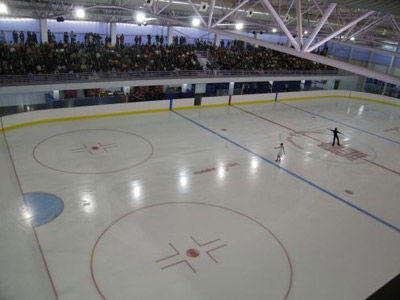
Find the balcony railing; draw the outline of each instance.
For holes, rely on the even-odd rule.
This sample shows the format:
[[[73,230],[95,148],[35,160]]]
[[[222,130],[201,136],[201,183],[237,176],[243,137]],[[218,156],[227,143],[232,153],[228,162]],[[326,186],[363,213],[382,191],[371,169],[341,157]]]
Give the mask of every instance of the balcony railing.
[[[351,74],[346,72],[338,70],[267,70],[259,71],[237,70],[195,70],[181,71],[154,71],[142,72],[138,71],[132,72],[104,72],[80,73],[42,74],[20,75],[0,75],[0,86],[40,85],[41,84],[56,84],[60,83],[89,82],[116,81],[127,80],[140,80],[163,79],[191,78],[230,77],[256,77],[279,76],[293,76],[298,77],[314,75],[341,75],[343,76]]]

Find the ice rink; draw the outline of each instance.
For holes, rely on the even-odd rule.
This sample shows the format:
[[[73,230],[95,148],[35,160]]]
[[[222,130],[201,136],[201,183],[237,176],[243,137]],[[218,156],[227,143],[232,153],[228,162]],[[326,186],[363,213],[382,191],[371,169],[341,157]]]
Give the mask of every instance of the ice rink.
[[[0,299],[37,300],[53,299],[78,300],[105,299],[175,300],[314,299],[364,299],[400,273],[400,108],[366,101],[339,99],[320,99],[184,110],[42,124],[7,131],[0,137]],[[332,147],[332,131],[336,127],[344,134],[339,136],[341,145]],[[279,143],[284,143],[286,154],[280,163],[275,163]]]

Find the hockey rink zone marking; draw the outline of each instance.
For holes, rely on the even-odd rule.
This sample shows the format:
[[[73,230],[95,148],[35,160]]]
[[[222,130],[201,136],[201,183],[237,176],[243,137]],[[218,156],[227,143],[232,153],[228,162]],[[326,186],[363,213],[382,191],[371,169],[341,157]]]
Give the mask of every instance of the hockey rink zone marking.
[[[240,164],[236,162],[232,163],[229,163],[222,166],[218,167],[209,168],[193,172],[194,175],[198,175],[202,174],[216,171],[220,170],[229,171],[229,169],[235,166],[237,166]]]
[[[353,129],[357,130],[376,137],[395,143],[400,145],[400,142],[383,136],[379,135],[363,129],[350,125],[340,121],[335,120],[325,116],[312,112],[306,110],[293,105],[288,104],[283,102],[279,102],[294,109],[296,109],[312,115],[317,116],[324,119],[334,122]]]
[[[137,167],[147,162],[152,156],[154,152],[154,147],[150,141],[144,137],[135,133],[121,130],[96,128],[97,129],[81,129],[62,132],[45,138],[35,145],[32,151],[33,159],[44,168],[63,173],[87,175],[115,173]],[[45,155],[46,150],[50,147],[56,147],[59,155],[65,160],[70,160],[75,159],[81,162],[79,165],[67,165],[56,157]],[[118,159],[118,152],[126,151],[131,149],[129,157],[123,160]],[[115,142],[101,142],[98,140],[111,140],[118,140]],[[108,155],[108,160],[104,160],[104,155]],[[112,158],[113,164],[108,163]],[[78,145],[70,146],[76,142]],[[88,156],[83,158],[82,154]],[[92,167],[97,164],[97,168]]]
[[[154,288],[160,289],[170,284],[169,277],[174,273],[196,276],[188,278],[194,283],[201,287],[208,272],[212,272],[216,268],[229,273],[221,279],[225,285],[240,282],[240,273],[236,272],[235,262],[248,265],[257,274],[261,271],[268,271],[273,280],[266,282],[261,281],[256,285],[266,290],[276,287],[281,299],[287,299],[292,289],[293,277],[293,265],[287,249],[278,236],[261,222],[246,214],[228,207],[202,202],[164,202],[144,206],[124,214],[113,221],[103,230],[97,238],[92,248],[90,259],[90,270],[93,283],[98,293],[102,299],[114,299],[119,288],[109,289],[120,283],[119,278],[115,276],[120,268],[129,269],[125,274],[121,274],[121,280],[130,284],[129,288],[133,291],[141,284],[140,280],[146,280],[146,276],[151,278],[153,283],[159,283]],[[136,238],[141,235],[142,231],[136,233],[131,230],[136,222],[140,223],[166,213],[171,210],[177,212],[177,218],[165,218],[162,223],[164,230],[155,230],[160,232],[148,245],[157,249],[156,251],[146,251],[144,246],[132,247],[138,244]],[[209,226],[204,226],[205,234],[186,235],[186,227],[182,232],[170,228],[183,222],[185,224],[193,218],[197,221],[187,225],[192,229],[197,228],[198,220],[202,220],[207,216],[211,216]],[[132,259],[128,265],[124,256],[131,257],[132,252],[143,269],[143,261],[151,266],[145,276]],[[121,240],[113,240],[119,233],[127,233],[131,240],[126,240],[119,246],[115,243]],[[253,231],[253,238],[257,241],[256,246],[250,242],[244,232]],[[110,255],[109,249],[119,248],[119,253],[122,257]],[[210,228],[216,231],[219,235],[209,234]],[[228,299],[219,293],[215,298]],[[129,282],[136,274],[138,281]],[[239,283],[231,287],[244,288]],[[227,226],[220,224],[232,224],[233,220],[237,221],[233,225]],[[226,290],[222,288],[217,291],[223,294]],[[143,299],[154,299],[148,295]],[[148,230],[153,231],[151,225]],[[128,279],[127,274],[132,274]],[[155,245],[153,241],[159,241]],[[159,255],[154,257],[155,252]],[[238,258],[239,254],[244,256]],[[243,282],[244,287],[248,286]]]
[[[306,134],[308,132],[302,131],[297,131],[285,125],[279,123],[257,114],[252,112],[236,106],[231,106],[239,110],[258,118],[274,124],[281,127],[293,132],[293,133],[302,135],[311,139],[318,142],[322,142],[320,140]],[[362,155],[363,153],[359,151],[359,153],[353,153],[357,156],[366,162],[370,163],[375,166],[383,169],[397,175],[400,175],[400,172],[382,165],[374,162],[371,160],[364,158],[367,157]],[[332,150],[328,151],[338,155],[339,156],[344,156],[346,153],[346,151],[341,151]],[[291,141],[295,147],[301,149],[299,150],[303,150],[301,146],[294,144],[293,138]],[[319,147],[325,149],[323,150],[327,150],[326,146],[322,145],[318,145]]]
[[[387,227],[392,229],[400,233],[400,227],[398,227],[373,214],[366,210],[333,193],[328,190],[289,170],[283,167],[269,159],[232,140],[215,131],[196,121],[184,115],[173,110],[172,112],[203,129],[221,138],[230,143],[251,154],[259,158],[265,162],[279,169],[300,180],[315,188],[339,201],[347,205],[365,215],[373,219]]]

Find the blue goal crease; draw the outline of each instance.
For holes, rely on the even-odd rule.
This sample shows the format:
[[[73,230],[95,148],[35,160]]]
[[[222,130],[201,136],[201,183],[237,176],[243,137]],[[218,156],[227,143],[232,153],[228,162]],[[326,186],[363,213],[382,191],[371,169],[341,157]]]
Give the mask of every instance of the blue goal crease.
[[[293,172],[279,165],[257,153],[234,141],[213,130],[194,120],[182,114],[172,110],[172,112],[192,123],[213,134],[219,137],[243,150],[257,157],[267,163],[285,172],[294,177],[315,188],[324,193],[345,204],[356,210],[361,213],[394,230],[400,233],[400,228],[371,213],[368,211],[348,201],[320,186]]]

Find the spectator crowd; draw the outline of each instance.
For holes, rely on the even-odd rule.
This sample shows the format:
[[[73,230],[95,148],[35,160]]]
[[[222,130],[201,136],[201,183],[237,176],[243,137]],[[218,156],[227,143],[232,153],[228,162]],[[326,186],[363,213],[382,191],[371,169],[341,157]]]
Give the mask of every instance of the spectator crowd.
[[[29,32],[25,33],[12,31],[13,42],[7,43],[3,37],[5,32],[0,31],[0,74],[4,75],[25,74],[48,74],[94,72],[165,71],[188,70],[201,70],[206,66],[201,66],[196,55],[197,50],[208,51],[208,62],[207,67],[211,69],[232,70],[317,70],[331,68],[320,64],[261,47],[255,47],[239,41],[222,42],[219,48],[207,43],[197,41],[192,45],[188,45],[185,37],[173,37],[173,45],[165,45],[167,39],[162,36],[143,36],[135,36],[132,45],[126,43],[124,34],[116,36],[116,45],[111,46],[111,39],[95,33],[89,33],[85,34],[83,43],[76,40],[76,35],[73,31],[64,33],[62,41],[57,42],[54,34],[48,30],[48,43],[39,43],[35,32]]]
[[[333,70],[335,68],[297,57],[284,53],[261,47],[257,47],[250,45],[245,45],[243,42],[239,41],[228,42],[227,47],[224,47],[223,41],[221,41],[221,47],[210,47],[210,61],[209,68],[212,68],[224,70],[247,70],[251,71],[266,70]]]

